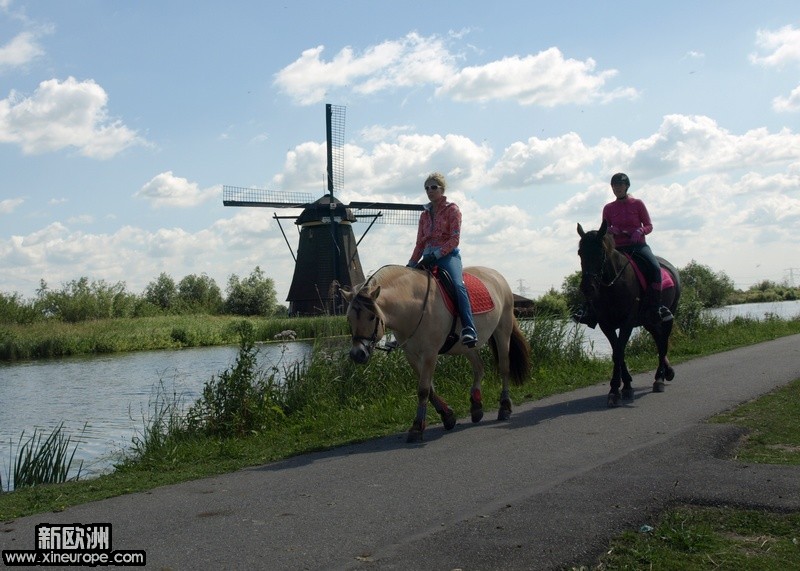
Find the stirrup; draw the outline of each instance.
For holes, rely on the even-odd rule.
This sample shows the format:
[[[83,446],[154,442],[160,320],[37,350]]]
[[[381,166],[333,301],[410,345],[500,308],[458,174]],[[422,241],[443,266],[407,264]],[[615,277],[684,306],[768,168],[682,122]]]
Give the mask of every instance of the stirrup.
[[[667,307],[662,305],[657,310],[657,314],[661,322],[666,322],[672,320],[674,317],[671,311]]]
[[[477,335],[475,331],[470,327],[465,327],[462,331],[461,338],[461,343],[472,349],[477,343]]]

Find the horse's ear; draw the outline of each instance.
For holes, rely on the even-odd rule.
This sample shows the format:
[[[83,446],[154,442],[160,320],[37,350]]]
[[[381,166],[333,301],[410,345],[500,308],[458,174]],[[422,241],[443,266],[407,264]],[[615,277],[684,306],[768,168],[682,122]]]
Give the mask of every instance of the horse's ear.
[[[376,300],[379,295],[381,290],[381,286],[379,285],[370,291],[370,296],[374,302],[375,299]]]
[[[340,286],[339,290],[344,299],[349,303],[351,302],[354,296],[354,292],[347,286]]]
[[[583,238],[585,235],[585,233],[580,223],[578,223],[577,226],[577,233]]]
[[[602,238],[605,234],[607,229],[607,220],[603,219],[602,223],[598,231],[599,236]]]

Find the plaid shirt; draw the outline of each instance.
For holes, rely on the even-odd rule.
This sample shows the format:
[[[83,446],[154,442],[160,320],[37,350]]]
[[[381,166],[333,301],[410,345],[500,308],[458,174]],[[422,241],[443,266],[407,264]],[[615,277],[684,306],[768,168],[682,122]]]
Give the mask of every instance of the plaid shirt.
[[[460,210],[456,204],[448,201],[443,195],[437,205],[436,215],[434,217],[431,203],[426,204],[420,216],[415,247],[410,261],[416,262],[425,254],[433,253],[437,259],[447,255],[458,246],[460,237],[461,217]]]

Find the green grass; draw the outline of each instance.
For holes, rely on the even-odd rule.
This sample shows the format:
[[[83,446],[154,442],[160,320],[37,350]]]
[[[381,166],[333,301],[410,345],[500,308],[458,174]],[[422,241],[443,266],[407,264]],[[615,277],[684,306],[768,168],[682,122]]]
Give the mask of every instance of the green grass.
[[[348,334],[345,317],[278,318],[196,315],[178,315],[139,318],[121,318],[69,323],[58,321],[38,322],[26,325],[0,325],[0,360],[9,361],[94,354],[236,344],[243,322],[252,326],[256,341],[271,341],[276,334],[285,330],[294,330],[300,340]]]
[[[296,368],[286,371],[285,391],[270,395],[282,412],[241,436],[227,437],[186,431],[180,413],[195,403],[183,403],[163,394],[144,424],[130,457],[112,473],[90,480],[30,488],[0,495],[0,520],[63,508],[67,506],[227,472],[314,451],[407,431],[416,405],[416,382],[402,352],[377,353],[367,366],[356,366],[346,357],[346,339],[334,339],[325,345],[319,341],[307,369]],[[510,393],[516,404],[598,383],[609,377],[609,359],[591,359],[580,351],[580,337],[575,337],[573,328],[558,321],[537,320],[536,330],[524,324],[531,341],[535,364],[530,379]],[[670,356],[674,363],[697,356],[800,332],[800,321],[752,321],[746,326],[715,326],[700,330],[697,338],[676,334]],[[435,380],[437,390],[460,417],[469,414],[467,393],[471,371],[466,359],[440,358]],[[501,387],[486,349],[482,354],[488,365],[484,384],[484,401],[489,408],[496,408]],[[631,367],[635,373],[655,368],[655,355],[644,341],[632,354]],[[439,423],[438,417],[429,409],[429,424]]]
[[[596,566],[590,568],[595,571],[608,570],[703,571],[719,570],[738,571],[744,570],[781,571],[800,568],[800,514],[779,514],[740,509],[684,506],[665,513],[652,531],[627,532],[614,542]]]
[[[592,570],[695,570],[699,571],[756,569],[773,570],[800,569],[800,513],[779,513],[723,507],[681,506],[663,513],[651,531],[628,531],[614,541]],[[734,459],[754,463],[768,463],[800,466],[800,378],[769,394],[713,418],[710,422],[735,424],[748,429],[748,434],[737,450]]]

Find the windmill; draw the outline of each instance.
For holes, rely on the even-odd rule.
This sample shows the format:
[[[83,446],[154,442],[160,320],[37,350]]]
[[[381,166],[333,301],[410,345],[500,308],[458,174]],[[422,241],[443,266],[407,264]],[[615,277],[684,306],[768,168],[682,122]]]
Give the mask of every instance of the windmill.
[[[290,315],[338,314],[343,312],[343,302],[335,285],[352,286],[365,280],[357,249],[363,239],[376,222],[388,224],[416,224],[424,206],[416,204],[369,202],[352,202],[344,204],[334,196],[344,188],[343,161],[345,107],[326,104],[327,174],[327,193],[315,201],[310,193],[223,186],[223,205],[239,207],[263,207],[285,209],[303,209],[299,216],[273,214],[295,262],[294,274],[287,298]],[[292,218],[299,231],[297,254],[293,252],[280,221]],[[370,222],[357,242],[353,230],[353,224]]]

